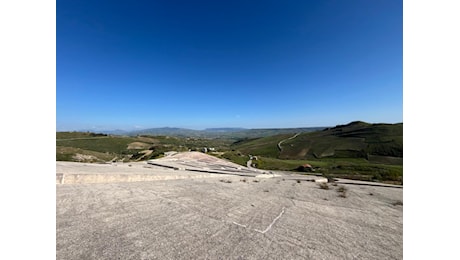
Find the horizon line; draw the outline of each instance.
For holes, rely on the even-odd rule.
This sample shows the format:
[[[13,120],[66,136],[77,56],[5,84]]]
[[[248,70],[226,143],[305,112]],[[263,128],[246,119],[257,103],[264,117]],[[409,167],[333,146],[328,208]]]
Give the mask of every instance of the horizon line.
[[[312,128],[323,128],[334,127],[342,125],[346,125],[355,122],[361,122],[369,124],[401,124],[404,122],[389,123],[385,122],[371,123],[364,121],[358,120],[348,122],[347,123],[331,125],[327,126],[328,125],[318,126],[307,126],[285,127],[215,127],[197,128],[193,128],[173,126],[152,127],[138,128],[127,129],[117,128],[112,128],[112,129],[96,127],[92,128],[74,129],[65,129],[67,130],[60,129],[56,129],[56,132],[111,132],[115,131],[130,132],[142,131],[146,130],[155,129],[179,129],[186,130],[201,131],[219,129],[236,129],[247,130],[270,129],[289,129]]]

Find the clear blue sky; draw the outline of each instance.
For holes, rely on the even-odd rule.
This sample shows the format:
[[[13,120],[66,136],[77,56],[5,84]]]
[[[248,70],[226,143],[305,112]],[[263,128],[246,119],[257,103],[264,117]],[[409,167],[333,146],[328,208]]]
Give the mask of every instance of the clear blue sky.
[[[403,121],[402,42],[402,0],[287,1],[68,1],[58,0],[56,4],[56,125],[58,131],[89,129],[99,130],[144,128],[169,126],[199,129],[211,127],[243,127],[248,128],[332,126],[358,120],[374,123],[394,123]]]

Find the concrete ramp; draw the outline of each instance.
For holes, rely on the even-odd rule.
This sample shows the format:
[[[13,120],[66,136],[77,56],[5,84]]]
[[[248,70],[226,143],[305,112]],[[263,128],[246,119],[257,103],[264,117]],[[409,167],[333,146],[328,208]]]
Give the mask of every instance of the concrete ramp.
[[[133,182],[148,181],[174,180],[183,179],[208,178],[218,177],[222,175],[203,172],[183,171],[179,171],[162,167],[158,167],[141,162],[110,164],[78,163],[79,162],[56,162],[56,184],[99,183]]]
[[[199,152],[182,152],[161,158],[147,161],[149,164],[176,170],[183,170],[212,173],[221,174],[230,174],[242,176],[254,177],[264,172],[263,170],[250,168],[222,159]]]
[[[302,176],[297,174],[274,171],[265,171],[257,169],[248,168],[219,158],[198,152],[186,152],[182,153],[177,153],[159,159],[151,160],[146,162],[112,163],[104,164],[98,163],[60,162],[56,162],[56,184],[98,183],[135,182],[188,179],[201,178],[210,178],[228,176],[234,176],[264,178],[279,178],[306,181],[327,182],[327,178],[312,176]]]
[[[56,184],[72,184],[95,183],[112,183],[129,182],[152,181],[172,180],[185,179],[208,178],[217,177],[220,175],[214,174],[185,174],[177,175],[179,174],[166,175],[144,174],[71,174],[57,173],[56,176]]]

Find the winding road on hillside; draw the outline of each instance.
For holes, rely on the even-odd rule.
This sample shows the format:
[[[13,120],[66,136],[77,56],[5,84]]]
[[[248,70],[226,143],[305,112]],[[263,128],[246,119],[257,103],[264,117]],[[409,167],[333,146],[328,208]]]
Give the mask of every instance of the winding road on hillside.
[[[296,138],[300,133],[296,133],[295,135],[286,139],[280,141],[277,145],[280,152],[282,151],[282,149],[281,144],[286,141],[289,140]],[[249,160],[247,162],[247,167],[250,169],[258,169],[253,167],[252,168],[252,164],[253,156],[252,155],[249,155]]]
[[[300,133],[296,133],[295,135],[291,137],[280,141],[277,145],[280,152],[282,151],[282,148],[281,144],[286,141],[289,140],[296,138]]]

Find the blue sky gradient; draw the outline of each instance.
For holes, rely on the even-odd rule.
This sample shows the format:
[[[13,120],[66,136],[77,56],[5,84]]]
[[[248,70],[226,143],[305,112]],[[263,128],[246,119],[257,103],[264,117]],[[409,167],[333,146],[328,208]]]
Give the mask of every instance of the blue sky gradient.
[[[309,1],[66,1],[57,0],[56,5],[56,125],[58,131],[89,129],[99,130],[122,129],[126,130],[164,126],[200,129],[212,127],[278,128],[291,127],[332,126],[358,120],[374,123],[395,123],[403,121],[402,40],[403,32],[402,1],[391,0]]]

